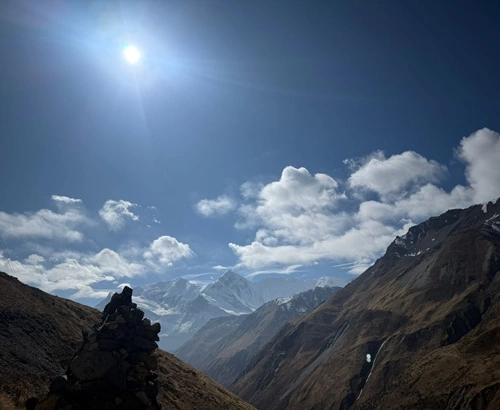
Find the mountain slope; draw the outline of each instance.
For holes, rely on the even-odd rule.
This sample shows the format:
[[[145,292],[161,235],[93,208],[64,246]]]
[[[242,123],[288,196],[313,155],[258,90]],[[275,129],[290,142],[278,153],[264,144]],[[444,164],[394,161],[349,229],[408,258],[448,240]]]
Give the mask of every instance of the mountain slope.
[[[453,210],[410,229],[407,235],[396,239],[388,248],[386,254],[363,274],[310,314],[285,327],[261,350],[248,367],[245,374],[232,385],[231,389],[257,407],[264,409],[352,408],[425,409],[500,408],[500,237],[493,228],[500,222],[500,200],[486,208],[477,206],[462,210]]]
[[[226,317],[213,319],[197,332],[196,335],[175,352],[179,358],[194,366],[215,380],[226,386],[231,384],[245,368],[258,350],[274,336],[284,324],[292,321],[310,311],[337,292],[341,288],[317,287],[292,297],[274,300],[265,304],[251,314],[234,317]]]
[[[100,322],[100,314],[97,310],[60,298],[48,294],[23,284],[16,279],[0,271],[0,408],[7,408],[12,404],[4,402],[8,396],[18,405],[31,396],[43,397],[46,393],[49,381],[64,371],[81,342],[81,330]],[[225,408],[244,409],[252,408],[209,378],[167,353],[158,351],[160,392],[158,398],[164,409],[190,409],[194,408],[215,409]]]

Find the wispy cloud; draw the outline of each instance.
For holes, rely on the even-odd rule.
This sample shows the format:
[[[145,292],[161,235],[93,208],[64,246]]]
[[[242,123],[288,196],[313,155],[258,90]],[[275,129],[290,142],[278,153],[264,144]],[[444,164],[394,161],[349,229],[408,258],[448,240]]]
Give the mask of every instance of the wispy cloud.
[[[207,217],[224,215],[236,209],[237,205],[236,201],[232,198],[226,195],[222,195],[213,200],[207,199],[203,199],[198,202],[195,206],[195,208],[200,215]]]
[[[133,213],[132,209],[138,205],[128,201],[122,200],[108,200],[99,211],[99,215],[106,223],[111,230],[116,231],[120,230],[124,227],[127,220],[137,221],[139,218],[139,216]]]
[[[65,196],[56,195],[52,195],[51,198],[51,199],[57,203],[72,204],[81,204],[82,202],[82,200],[81,199],[77,199]]]

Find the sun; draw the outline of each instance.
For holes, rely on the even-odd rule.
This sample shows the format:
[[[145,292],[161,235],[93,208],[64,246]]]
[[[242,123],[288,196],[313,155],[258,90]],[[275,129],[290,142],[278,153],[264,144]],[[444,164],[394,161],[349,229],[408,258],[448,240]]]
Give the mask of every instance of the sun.
[[[123,48],[123,55],[125,59],[128,63],[132,65],[137,63],[140,61],[141,57],[141,53],[139,49],[134,45],[128,45]]]

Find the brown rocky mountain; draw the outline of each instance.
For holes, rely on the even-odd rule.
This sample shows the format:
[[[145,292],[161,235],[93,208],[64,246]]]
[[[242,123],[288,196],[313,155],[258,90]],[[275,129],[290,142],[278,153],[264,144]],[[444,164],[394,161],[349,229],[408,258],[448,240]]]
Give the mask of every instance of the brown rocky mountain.
[[[100,322],[102,314],[96,310],[71,301],[53,296],[23,284],[13,277],[0,272],[0,410],[24,408],[23,404],[26,399],[33,396],[42,397],[46,395],[50,381],[57,376],[64,373],[71,359],[82,343],[82,330]],[[252,407],[198,371],[182,362],[169,353],[157,349],[159,391],[158,401],[165,409],[251,409]]]
[[[310,314],[283,328],[257,355],[231,389],[260,409],[500,409],[500,200],[487,206],[476,206],[463,210],[453,210],[411,228],[404,237],[398,237],[388,248],[386,254],[364,273]]]
[[[253,357],[279,330],[284,324],[288,323],[309,312],[342,288],[336,287],[317,287],[292,297],[276,299],[265,304],[251,314],[232,317],[224,317],[212,319],[175,353],[181,360],[190,364],[220,383],[225,386],[230,385],[245,368]]]

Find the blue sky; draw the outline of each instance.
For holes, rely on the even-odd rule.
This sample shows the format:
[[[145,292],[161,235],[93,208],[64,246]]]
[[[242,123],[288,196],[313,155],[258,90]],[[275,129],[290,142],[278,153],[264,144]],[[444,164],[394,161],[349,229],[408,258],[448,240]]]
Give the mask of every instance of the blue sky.
[[[83,300],[98,298],[122,283],[139,284],[183,276],[200,280],[216,276],[228,266],[252,279],[271,274],[299,276],[333,275],[345,283],[384,253],[388,244],[408,227],[444,210],[484,202],[500,197],[500,85],[498,52],[500,7],[496,2],[428,1],[297,1],[275,2],[212,1],[118,2],[90,1],[77,4],[56,0],[45,2],[9,1],[0,3],[0,80],[1,168],[0,233],[5,244],[0,268],[44,290]],[[135,43],[142,55],[137,65],[128,64],[123,57],[123,46]]]

